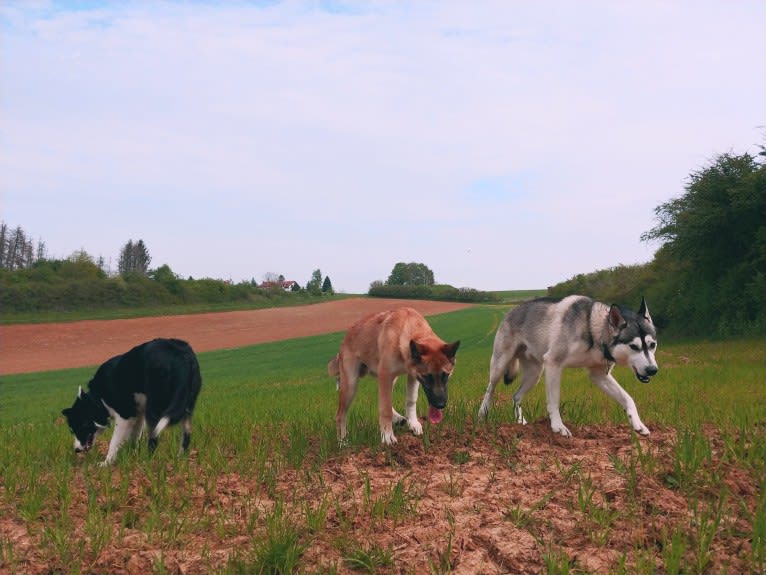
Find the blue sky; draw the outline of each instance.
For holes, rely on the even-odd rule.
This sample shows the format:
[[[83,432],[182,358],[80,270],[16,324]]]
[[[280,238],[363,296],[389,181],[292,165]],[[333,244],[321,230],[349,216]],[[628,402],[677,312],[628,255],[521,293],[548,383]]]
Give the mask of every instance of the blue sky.
[[[178,275],[260,281],[266,273],[280,273],[303,284],[318,267],[343,292],[364,292],[373,280],[385,279],[396,262],[423,262],[434,271],[437,282],[483,289],[543,288],[582,272],[649,261],[658,246],[641,242],[639,236],[654,225],[654,207],[681,194],[688,174],[706,165],[717,153],[756,151],[766,125],[766,74],[761,72],[766,51],[766,1],[524,1],[471,2],[2,2],[0,11],[0,219],[45,241],[51,257],[66,257],[81,248],[116,265],[120,248],[130,239],[144,239],[155,267],[167,263]]]

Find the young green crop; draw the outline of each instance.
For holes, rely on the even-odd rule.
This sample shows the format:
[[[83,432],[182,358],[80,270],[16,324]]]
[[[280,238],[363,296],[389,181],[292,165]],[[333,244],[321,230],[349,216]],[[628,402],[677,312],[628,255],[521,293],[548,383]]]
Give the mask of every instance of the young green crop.
[[[548,539],[545,516],[568,488],[570,509],[593,546],[609,548],[616,530],[645,509],[643,478],[656,479],[689,504],[683,523],[655,512],[658,557],[636,541],[621,548],[625,572],[653,572],[654,558],[666,572],[701,572],[708,569],[718,542],[740,539],[750,571],[761,572],[766,564],[766,499],[764,482],[732,494],[727,475],[734,468],[741,476],[766,477],[766,388],[766,342],[753,340],[726,342],[662,342],[657,355],[661,373],[649,384],[639,384],[628,370],[615,368],[615,377],[630,392],[650,429],[673,428],[675,439],[661,446],[633,435],[606,463],[621,482],[625,511],[616,515],[583,464],[554,460],[524,461],[520,428],[514,422],[510,387],[500,386],[487,421],[479,424],[475,415],[486,387],[494,334],[507,308],[500,306],[477,306],[430,318],[434,331],[447,341],[461,340],[445,419],[438,428],[425,424],[421,457],[428,458],[450,441],[449,468],[423,483],[412,469],[421,463],[412,456],[403,464],[393,449],[380,446],[375,380],[364,377],[349,416],[349,447],[339,449],[335,435],[336,387],[325,366],[339,348],[342,333],[198,354],[204,382],[192,423],[192,454],[187,458],[177,456],[181,430],[171,427],[162,434],[157,452],[151,457],[145,445],[123,450],[112,468],[99,468],[99,454],[76,455],[60,409],[71,405],[79,385],[86,386],[96,367],[0,377],[0,508],[3,514],[25,529],[53,573],[102,572],[98,557],[126,541],[143,541],[154,549],[154,572],[174,572],[170,560],[175,550],[204,541],[198,551],[206,571],[235,573],[263,569],[333,572],[337,569],[392,570],[397,548],[375,538],[379,534],[418,517],[429,489],[443,497],[445,514],[451,515],[467,492],[476,488],[463,478],[463,468],[487,465],[487,489],[497,489],[495,475],[550,468],[557,471],[558,481],[542,491],[535,502],[523,504],[509,496],[496,512],[497,523],[532,534],[547,572],[580,572],[575,557]],[[629,427],[619,406],[590,384],[583,370],[565,370],[562,382],[562,410],[576,439],[581,426],[606,425]],[[354,454],[362,454],[397,474],[386,482],[365,488],[364,467],[346,484],[332,484],[340,475],[326,475]],[[462,533],[454,524],[432,545],[431,571],[448,571]],[[28,551],[0,533],[0,567],[22,570]],[[547,418],[543,385],[539,385],[524,398],[530,427]],[[317,543],[336,549],[337,560],[309,570],[302,563]],[[403,380],[395,388],[394,405],[402,410],[405,387]],[[755,505],[746,504],[747,489],[755,490]],[[219,548],[235,548],[222,564]],[[93,450],[106,449],[110,431]],[[425,413],[425,398],[419,398],[418,412]],[[472,451],[480,441],[485,452]]]

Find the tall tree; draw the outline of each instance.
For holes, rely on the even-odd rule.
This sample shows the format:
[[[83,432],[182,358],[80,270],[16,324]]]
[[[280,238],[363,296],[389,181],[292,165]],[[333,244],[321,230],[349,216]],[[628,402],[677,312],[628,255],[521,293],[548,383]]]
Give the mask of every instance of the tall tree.
[[[425,264],[412,262],[410,263],[398,262],[395,265],[386,283],[388,285],[403,285],[408,286],[421,285],[430,286],[434,285],[434,274]]]
[[[135,243],[130,239],[121,250],[118,265],[118,270],[121,275],[132,273],[137,273],[143,275],[147,275],[148,270],[151,257],[147,248],[143,241],[140,239]]]
[[[321,289],[322,293],[332,295],[334,292],[332,285],[332,283],[329,277],[330,276],[325,276]]]
[[[22,228],[18,225],[15,229],[10,230],[5,222],[0,222],[0,269],[12,270],[30,268],[38,260],[44,259],[46,250],[44,242],[40,240],[36,249],[33,241],[29,238]]]
[[[668,313],[689,324],[695,323],[699,326],[718,324],[748,324],[759,321],[766,322],[766,235],[766,165],[748,154],[738,155],[724,154],[715,158],[711,165],[691,174],[684,194],[663,204],[656,208],[657,225],[642,236],[642,240],[658,240],[663,244],[654,259],[670,271],[662,281],[669,299]]]
[[[7,259],[8,230],[6,222],[0,222],[0,269],[7,269],[6,263]]]
[[[22,269],[33,262],[26,260],[29,249],[29,243],[22,228],[18,226],[11,232],[6,245],[7,245],[5,261],[5,269],[11,270]]]
[[[315,269],[312,273],[311,279],[307,282],[305,290],[314,295],[318,295],[321,294],[322,288],[322,274],[320,269]]]
[[[47,247],[44,241],[43,242],[41,238],[38,242],[35,260],[38,261],[47,259]]]

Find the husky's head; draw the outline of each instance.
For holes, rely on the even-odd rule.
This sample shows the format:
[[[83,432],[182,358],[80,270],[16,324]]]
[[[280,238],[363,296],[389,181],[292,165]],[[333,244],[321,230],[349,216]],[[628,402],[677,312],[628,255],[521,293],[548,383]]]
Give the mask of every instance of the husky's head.
[[[461,341],[450,344],[443,344],[435,347],[425,342],[417,342],[411,339],[410,348],[412,363],[412,368],[417,379],[422,386],[429,404],[428,418],[431,423],[436,424],[440,422],[443,416],[441,411],[446,405],[448,398],[448,381],[455,364],[455,356]]]
[[[621,365],[631,367],[637,379],[643,383],[648,383],[651,377],[657,374],[658,368],[655,357],[657,342],[656,330],[650,315],[644,298],[642,298],[641,304],[637,313],[613,304],[609,311],[609,325],[614,336],[609,347],[609,352],[615,362]]]
[[[72,407],[64,409],[61,413],[66,417],[69,428],[75,436],[74,447],[76,452],[90,451],[96,435],[108,427],[108,413],[103,405],[80,387],[75,401]]]

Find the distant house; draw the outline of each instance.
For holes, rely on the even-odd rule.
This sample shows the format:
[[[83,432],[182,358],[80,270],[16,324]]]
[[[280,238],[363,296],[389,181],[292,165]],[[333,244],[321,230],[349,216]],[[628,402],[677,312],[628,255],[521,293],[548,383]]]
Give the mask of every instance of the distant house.
[[[281,281],[264,281],[258,286],[262,289],[275,289],[280,288],[286,291],[290,291],[298,284],[292,280],[285,280]]]

